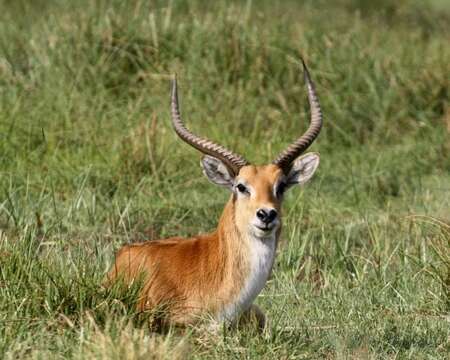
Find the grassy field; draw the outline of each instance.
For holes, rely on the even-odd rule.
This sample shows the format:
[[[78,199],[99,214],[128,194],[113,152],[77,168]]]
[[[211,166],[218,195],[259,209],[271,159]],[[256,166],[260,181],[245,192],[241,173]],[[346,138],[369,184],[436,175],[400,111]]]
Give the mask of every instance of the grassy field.
[[[310,0],[306,1],[138,1],[0,0],[0,358],[149,359],[169,358],[236,359],[361,358],[441,359],[450,354],[450,46],[450,7],[447,1]],[[166,334],[152,333],[132,305],[136,291],[102,290],[101,282],[120,244],[141,240],[206,232],[214,227],[229,193],[210,184],[201,174],[198,153],[177,139],[169,123],[169,76],[178,73],[183,116],[191,128],[236,150],[255,163],[269,162],[308,125],[309,113],[298,56],[304,56],[317,87],[324,115],[324,129],[312,149],[321,153],[321,164],[313,181],[302,190],[291,190],[284,205],[284,230],[272,278],[256,301],[268,314],[271,328],[263,337],[250,328],[213,335],[199,329],[171,330]]]

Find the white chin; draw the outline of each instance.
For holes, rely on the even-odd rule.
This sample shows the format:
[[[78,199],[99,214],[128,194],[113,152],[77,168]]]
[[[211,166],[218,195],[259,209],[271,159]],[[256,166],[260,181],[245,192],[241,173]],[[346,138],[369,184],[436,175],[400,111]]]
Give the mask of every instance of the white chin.
[[[264,238],[271,237],[275,231],[276,230],[276,226],[266,230],[267,229],[262,229],[254,225],[253,225],[251,230],[254,235],[255,236],[259,238]]]

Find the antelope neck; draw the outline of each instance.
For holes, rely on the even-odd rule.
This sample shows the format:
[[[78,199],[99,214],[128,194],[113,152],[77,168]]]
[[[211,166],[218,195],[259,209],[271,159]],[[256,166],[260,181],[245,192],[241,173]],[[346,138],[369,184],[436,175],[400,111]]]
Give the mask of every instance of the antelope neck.
[[[243,231],[237,227],[235,219],[235,208],[233,198],[227,204],[220,220],[218,229],[219,233],[218,241],[222,242],[220,248],[224,250],[222,255],[224,275],[222,287],[227,291],[221,292],[225,295],[222,303],[217,310],[217,318],[219,321],[226,320],[232,320],[241,312],[247,310],[264,286],[270,274],[274,260],[277,238],[277,234],[263,238],[256,237],[250,234],[249,230]]]

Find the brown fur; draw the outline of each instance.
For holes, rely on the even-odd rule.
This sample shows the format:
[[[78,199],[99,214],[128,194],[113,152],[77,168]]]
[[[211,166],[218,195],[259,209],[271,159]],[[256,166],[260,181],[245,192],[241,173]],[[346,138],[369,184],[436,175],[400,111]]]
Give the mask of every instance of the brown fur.
[[[280,210],[280,200],[273,195],[273,188],[283,172],[274,164],[264,166],[246,166],[241,169],[237,178],[242,179],[255,190],[255,198],[237,200],[234,194],[226,205],[215,231],[206,235],[200,235],[186,239],[178,237],[123,246],[117,253],[115,263],[108,275],[108,280],[113,281],[121,276],[127,284],[132,283],[139,275],[144,274],[144,283],[138,303],[139,310],[148,310],[163,305],[167,306],[167,319],[172,323],[186,324],[194,322],[199,316],[206,314],[216,316],[239,295],[249,272],[249,245],[247,233],[250,220],[260,206],[272,206]],[[258,322],[263,323],[262,311],[256,311]],[[278,229],[276,236],[278,238],[281,229]]]

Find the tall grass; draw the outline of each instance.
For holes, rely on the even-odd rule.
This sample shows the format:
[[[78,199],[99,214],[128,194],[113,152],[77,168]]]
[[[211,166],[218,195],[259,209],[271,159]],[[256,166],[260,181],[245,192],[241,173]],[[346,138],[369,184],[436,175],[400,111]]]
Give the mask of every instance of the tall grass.
[[[0,21],[0,355],[5,358],[221,358],[443,358],[449,351],[449,314],[450,133],[449,80],[450,66],[450,9],[445,1],[377,1],[352,0],[320,1],[126,1],[2,1]],[[251,329],[212,335],[201,329],[171,330],[166,334],[153,333],[132,309],[135,291],[106,290],[100,286],[117,248],[125,242],[205,232],[214,227],[228,194],[205,181],[198,166],[199,154],[178,140],[171,129],[168,110],[169,80],[173,73],[178,74],[183,115],[191,128],[234,149],[256,163],[268,162],[307,127],[309,113],[299,60],[303,55],[314,78],[324,114],[324,128],[313,149],[321,153],[321,166],[314,180],[303,190],[290,191],[285,205],[283,238],[272,278],[257,301],[270,318],[270,333],[262,337]]]

